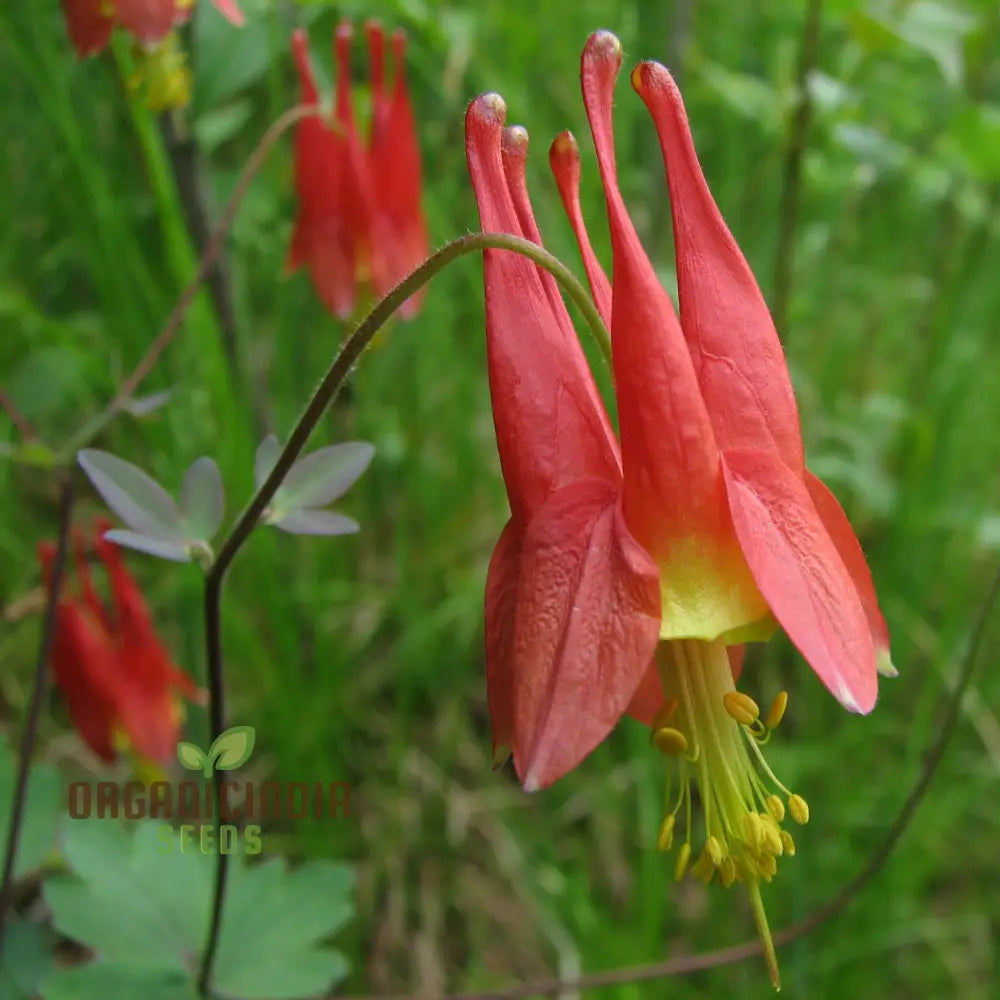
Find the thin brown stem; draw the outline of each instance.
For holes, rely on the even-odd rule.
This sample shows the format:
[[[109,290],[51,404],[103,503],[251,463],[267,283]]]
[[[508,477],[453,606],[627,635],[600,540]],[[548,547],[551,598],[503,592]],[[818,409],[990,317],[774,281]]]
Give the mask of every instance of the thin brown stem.
[[[19,410],[15,405],[9,395],[4,389],[0,387],[0,407],[7,415],[27,443],[37,440],[37,434],[32,424]]]
[[[71,518],[74,500],[74,474],[71,469],[63,478],[60,494],[57,546],[50,573],[49,587],[32,687],[27,707],[25,724],[20,746],[18,767],[8,825],[6,846],[0,883],[0,958],[2,958],[3,937],[12,896],[16,858],[24,817],[30,773],[30,767],[36,741],[39,721],[47,687],[48,667],[55,631],[59,598],[66,562]]]

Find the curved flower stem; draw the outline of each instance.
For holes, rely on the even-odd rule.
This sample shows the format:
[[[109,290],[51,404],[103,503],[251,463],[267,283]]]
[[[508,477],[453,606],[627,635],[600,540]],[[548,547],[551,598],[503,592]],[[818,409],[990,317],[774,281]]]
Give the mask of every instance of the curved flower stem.
[[[114,397],[104,411],[86,423],[64,448],[60,461],[64,464],[71,464],[77,451],[91,442],[107,425],[127,403],[141,383],[150,373],[164,351],[174,339],[196,296],[220,252],[227,234],[251,184],[277,140],[290,128],[304,118],[322,113],[318,105],[297,105],[287,110],[273,122],[245,164],[215,228],[206,245],[195,272],[176,301],[174,307],[143,357],[130,374],[120,385]]]
[[[63,479],[60,494],[57,548],[51,570],[48,593],[33,683],[27,708],[25,726],[21,741],[19,761],[10,813],[0,887],[0,958],[7,915],[10,908],[14,877],[14,868],[26,803],[31,761],[37,736],[38,723],[47,685],[48,665],[54,636],[59,598],[66,563],[71,516],[74,500],[74,474],[71,469]]]
[[[785,945],[809,933],[847,908],[871,882],[888,860],[926,794],[956,727],[964,695],[972,678],[990,619],[1000,596],[1000,572],[998,568],[973,628],[956,680],[945,707],[943,720],[937,736],[926,755],[918,777],[878,847],[854,878],[830,899],[800,921],[783,928],[773,935],[774,945]],[[567,992],[597,989],[682,975],[738,963],[760,955],[764,949],[760,940],[752,939],[735,945],[647,964],[606,970],[570,979],[553,979],[524,983],[494,991],[446,995],[442,1000],[523,1000],[538,996],[557,997]],[[341,1000],[413,1000],[409,995],[338,995]]]
[[[461,257],[491,249],[518,252],[551,273],[582,312],[608,363],[611,357],[610,337],[589,295],[569,269],[539,245],[514,235],[479,233],[460,237],[443,246],[378,302],[347,339],[305,407],[271,471],[231,528],[206,576],[204,599],[209,706],[210,739],[215,740],[225,727],[224,684],[221,643],[221,592],[226,571],[240,548],[245,543],[322,416],[343,385],[353,367],[380,328],[401,305],[447,265]],[[227,854],[218,853],[209,932],[196,984],[201,995],[206,997],[219,939],[228,865]],[[221,773],[213,775],[216,827],[221,826]]]

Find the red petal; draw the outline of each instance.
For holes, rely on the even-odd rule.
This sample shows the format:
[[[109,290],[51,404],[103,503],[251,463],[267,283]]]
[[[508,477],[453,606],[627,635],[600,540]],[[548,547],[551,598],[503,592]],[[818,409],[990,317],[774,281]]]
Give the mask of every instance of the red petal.
[[[681,96],[668,70],[656,63],[642,63],[633,72],[632,82],[654,119],[666,168],[674,230],[681,320],[720,448],[758,449],[767,438],[773,438],[785,463],[801,474],[803,455],[797,407],[781,344],[756,280],[713,200],[697,158]]]
[[[78,55],[81,59],[99,52],[105,48],[110,38],[113,22],[111,15],[104,12],[104,0],[62,0],[62,5],[69,35]]]
[[[891,665],[889,633],[885,620],[880,609],[874,584],[863,550],[843,509],[831,491],[815,476],[807,471],[805,475],[805,484],[818,513],[852,580],[867,618],[881,671],[891,675],[895,673]]]
[[[627,708],[652,657],[658,640],[660,603],[659,576],[655,564],[630,535],[624,521],[616,488],[610,483],[590,480],[573,483],[552,495],[529,524],[523,540],[515,619],[514,760],[527,790],[547,786],[574,767],[604,739]]]
[[[300,203],[286,265],[291,270],[303,265],[307,267],[318,295],[330,312],[342,318],[350,317],[355,301],[355,249],[344,210],[343,174],[346,144],[326,124],[319,115],[305,117],[297,125],[295,139],[295,184]],[[319,96],[309,59],[308,38],[302,30],[296,30],[292,37],[293,53],[299,77],[302,104],[319,106]]]
[[[81,607],[68,602],[61,602],[53,641],[52,662],[56,682],[65,697],[67,709],[74,727],[87,745],[104,761],[111,762],[117,757],[112,742],[112,729],[117,716],[116,704],[121,685],[117,652],[106,633]]]
[[[132,33],[140,43],[151,44],[159,41],[170,32],[174,25],[176,13],[175,0],[115,0],[115,14],[117,23],[123,28]]]
[[[503,129],[501,145],[501,158],[509,192],[517,217],[520,230],[524,237],[540,246],[544,246],[531,206],[526,181],[526,164],[529,142],[528,131],[521,126],[512,126]],[[560,323],[567,337],[574,337],[575,334],[556,281],[551,273],[540,268],[538,273],[551,305],[553,314]]]
[[[853,582],[801,479],[771,451],[732,451],[725,455],[726,482],[737,534],[755,580],[778,621],[830,692],[848,709],[867,714],[874,706],[877,695],[876,655],[869,625]]]
[[[551,145],[549,155],[550,167],[555,178],[563,205],[571,224],[581,255],[594,302],[606,326],[610,327],[612,298],[611,285],[594,251],[587,232],[579,201],[580,169],[579,151],[575,138],[571,132],[565,131],[558,135]]]
[[[416,268],[428,256],[428,237],[421,203],[422,187],[421,155],[414,115],[407,87],[405,67],[405,35],[397,30],[391,38],[395,77],[391,95],[380,99],[373,79],[373,124],[371,157],[377,216],[381,227],[377,237],[385,245],[387,290]],[[377,34],[368,34],[374,74],[377,67],[381,87],[382,40],[380,29]],[[402,318],[410,318],[418,313],[424,294],[421,290],[400,308]]]
[[[638,541],[661,562],[668,562],[671,540],[713,536],[726,520],[718,452],[687,348],[674,309],[642,247],[617,185],[612,118],[613,89],[621,59],[620,42],[608,32],[598,32],[589,39],[582,57],[581,72],[584,101],[595,144],[608,208],[614,258],[612,325],[612,342],[625,480],[625,513]]]
[[[545,293],[535,265],[517,253],[488,250],[484,255],[488,367],[499,454],[514,518],[523,522],[558,488],[583,476],[616,482],[619,476],[614,435],[577,338],[564,335],[564,326]],[[498,95],[485,95],[470,104],[466,117],[466,152],[484,231],[522,235],[503,170],[500,150],[505,108]]]
[[[351,81],[351,47],[354,30],[349,22],[343,20],[336,29],[334,48],[337,78],[336,83],[335,115],[342,132],[338,152],[342,162],[339,197],[344,220],[344,232],[352,248],[354,259],[354,279],[360,288],[373,290],[380,296],[392,287],[389,240],[386,233],[379,229],[374,184],[370,159],[358,133],[354,116]]]
[[[643,673],[640,683],[633,696],[626,710],[627,714],[646,726],[650,726],[656,713],[664,703],[664,698],[657,665],[654,659]]]
[[[511,748],[513,744],[513,716],[512,693],[514,681],[513,642],[520,550],[520,532],[512,521],[508,521],[493,552],[487,575],[485,595],[485,649],[487,692],[491,722],[494,756],[501,747]]]

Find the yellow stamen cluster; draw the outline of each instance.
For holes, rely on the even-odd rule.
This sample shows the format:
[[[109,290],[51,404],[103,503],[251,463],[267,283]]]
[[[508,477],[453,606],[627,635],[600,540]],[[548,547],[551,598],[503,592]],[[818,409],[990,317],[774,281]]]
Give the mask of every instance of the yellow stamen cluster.
[[[663,644],[659,660],[661,679],[666,701],[652,722],[650,745],[669,758],[664,817],[657,836],[657,849],[670,852],[682,821],[684,836],[675,861],[675,879],[681,879],[687,871],[707,884],[717,875],[722,886],[771,880],[777,872],[777,858],[795,855],[794,838],[781,826],[788,816],[799,825],[808,822],[809,810],[804,798],[787,790],[767,764],[759,747],[767,742],[786,711],[787,693],[778,693],[764,717],[754,699],[736,690],[723,645],[684,639]],[[694,844],[693,801],[692,783],[697,786],[703,813],[705,839],[697,853]]]
[[[186,53],[181,46],[176,32],[171,32],[160,42],[152,46],[137,45],[134,50],[135,70],[129,79],[129,87],[135,93],[143,91],[148,108],[154,111],[162,111],[188,105],[191,94],[191,73],[187,63]]]

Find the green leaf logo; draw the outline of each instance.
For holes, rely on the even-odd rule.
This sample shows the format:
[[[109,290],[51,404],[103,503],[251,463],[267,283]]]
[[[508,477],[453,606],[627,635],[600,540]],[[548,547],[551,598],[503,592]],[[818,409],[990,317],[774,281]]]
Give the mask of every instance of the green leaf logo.
[[[208,752],[208,757],[218,770],[231,770],[240,766],[248,760],[252,753],[255,742],[255,729],[250,726],[234,726],[220,734],[212,744]]]
[[[187,769],[195,771],[204,769],[207,759],[203,751],[196,745],[190,742],[180,741],[177,747],[177,756],[182,766]],[[209,763],[209,772],[211,768]]]
[[[231,770],[237,768],[247,761],[251,755],[255,744],[255,730],[252,726],[241,725],[232,727],[219,735],[211,745],[207,754],[195,744],[183,741],[178,743],[177,752],[178,759],[184,768],[195,771],[200,770],[206,778],[211,776],[214,769],[223,770]]]

